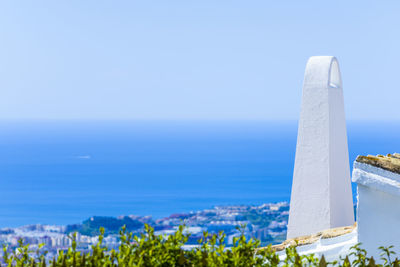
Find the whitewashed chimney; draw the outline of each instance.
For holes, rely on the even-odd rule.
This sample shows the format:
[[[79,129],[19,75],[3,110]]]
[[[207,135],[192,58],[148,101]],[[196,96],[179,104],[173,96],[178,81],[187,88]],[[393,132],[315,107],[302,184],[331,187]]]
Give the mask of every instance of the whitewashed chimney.
[[[301,110],[299,123],[293,180],[290,207],[287,238],[302,236],[316,233],[326,229],[350,225],[354,224],[354,219],[347,140],[342,84],[338,62],[334,56],[317,56],[309,59],[306,67],[303,88]]]

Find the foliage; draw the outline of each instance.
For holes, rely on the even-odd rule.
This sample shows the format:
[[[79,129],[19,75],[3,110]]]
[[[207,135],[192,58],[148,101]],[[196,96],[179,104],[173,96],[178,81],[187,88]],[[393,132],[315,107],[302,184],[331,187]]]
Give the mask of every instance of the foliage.
[[[27,267],[31,266],[44,267],[50,266],[59,267],[93,266],[150,266],[182,266],[220,267],[236,266],[241,267],[252,266],[256,267],[263,266],[316,266],[320,267],[329,266],[341,266],[345,267],[356,266],[385,266],[400,266],[400,261],[396,257],[392,247],[380,247],[382,264],[378,265],[372,257],[368,257],[366,251],[360,248],[359,244],[352,247],[349,255],[334,262],[327,262],[323,256],[319,258],[315,254],[299,255],[295,247],[288,247],[285,251],[286,255],[280,258],[271,245],[265,248],[260,248],[260,241],[253,239],[247,240],[244,234],[244,226],[238,229],[242,234],[238,237],[234,238],[232,247],[226,248],[225,236],[223,232],[211,235],[205,231],[197,247],[188,250],[182,249],[190,236],[184,232],[184,226],[180,226],[174,235],[164,236],[156,235],[153,228],[146,224],[144,233],[135,237],[124,225],[120,231],[120,245],[118,250],[109,249],[102,244],[105,232],[104,228],[100,228],[100,233],[97,244],[92,246],[89,252],[77,251],[76,233],[71,234],[72,246],[66,251],[59,251],[58,256],[47,261],[46,254],[41,245],[36,251],[31,251],[29,245],[25,244],[20,239],[18,248],[11,251],[4,245],[3,250],[3,257],[1,266],[8,266]]]

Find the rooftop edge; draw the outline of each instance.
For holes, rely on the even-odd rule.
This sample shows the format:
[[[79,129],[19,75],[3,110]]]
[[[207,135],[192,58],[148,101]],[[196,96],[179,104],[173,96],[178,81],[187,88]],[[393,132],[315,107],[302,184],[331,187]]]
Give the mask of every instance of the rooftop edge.
[[[285,248],[293,246],[297,247],[301,246],[308,245],[315,243],[321,239],[328,239],[333,238],[347,234],[351,233],[352,232],[356,229],[357,223],[352,224],[354,225],[349,226],[334,228],[322,231],[312,235],[303,236],[295,238],[289,239],[280,244],[275,245],[271,246],[271,249],[277,252],[285,250]],[[266,249],[268,248],[262,246],[261,250]]]
[[[356,162],[368,164],[372,166],[376,167],[395,173],[400,174],[400,154],[398,153],[394,153],[392,154],[387,154],[386,156],[382,155],[373,156],[373,155],[364,156],[360,155],[356,158]]]

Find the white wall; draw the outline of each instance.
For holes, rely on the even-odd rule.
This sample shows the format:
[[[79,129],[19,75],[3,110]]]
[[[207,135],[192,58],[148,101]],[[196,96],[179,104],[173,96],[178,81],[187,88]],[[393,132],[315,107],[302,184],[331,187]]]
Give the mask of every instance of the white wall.
[[[350,251],[351,251],[351,247],[357,244],[357,231],[355,230],[351,233],[336,237],[327,239],[321,239],[316,242],[312,244],[306,245],[301,246],[296,248],[299,254],[302,255],[313,254],[318,257],[322,257],[324,254],[325,260],[329,261],[333,261],[338,260],[342,257],[348,256]],[[282,260],[285,258],[285,250],[278,252],[278,254]]]
[[[400,253],[400,196],[392,194],[359,183],[357,188],[358,194],[357,219],[358,225],[358,241],[362,243],[362,248],[366,249],[369,255],[373,255],[375,259],[380,259],[378,246],[384,246],[395,245],[394,250]]]

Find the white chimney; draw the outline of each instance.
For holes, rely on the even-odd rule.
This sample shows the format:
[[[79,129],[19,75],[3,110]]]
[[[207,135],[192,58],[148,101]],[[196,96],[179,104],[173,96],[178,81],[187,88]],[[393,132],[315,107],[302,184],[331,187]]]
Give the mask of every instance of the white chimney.
[[[291,238],[306,235],[313,234],[326,229],[350,225],[354,224],[354,217],[347,140],[342,84],[338,62],[334,56],[318,56],[309,58],[306,68],[303,87],[301,110],[298,131],[296,154],[291,197],[287,238]]]

